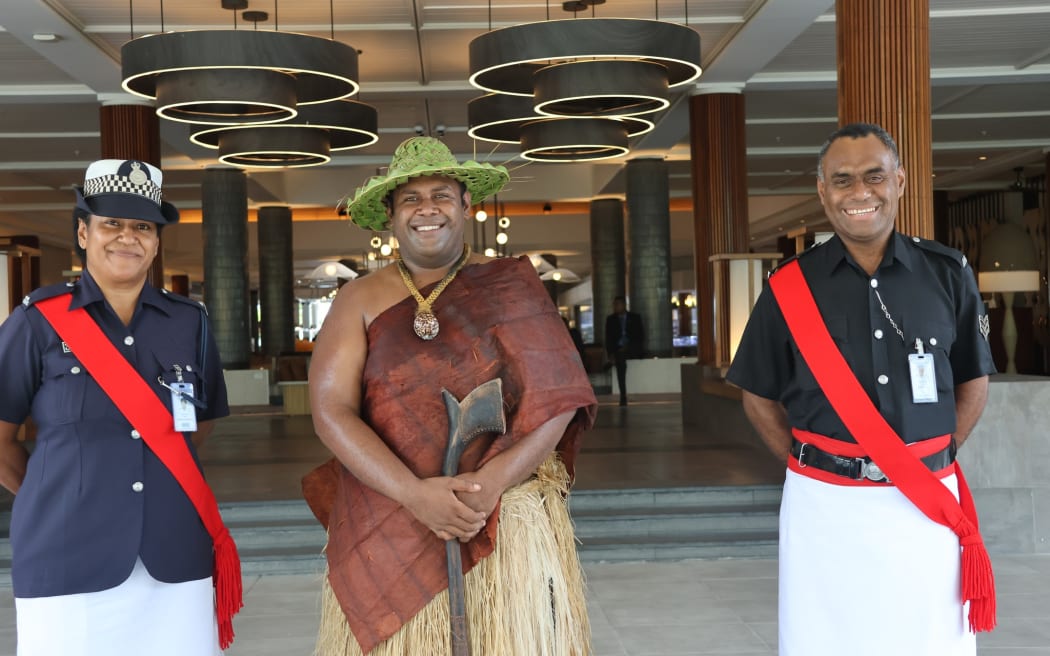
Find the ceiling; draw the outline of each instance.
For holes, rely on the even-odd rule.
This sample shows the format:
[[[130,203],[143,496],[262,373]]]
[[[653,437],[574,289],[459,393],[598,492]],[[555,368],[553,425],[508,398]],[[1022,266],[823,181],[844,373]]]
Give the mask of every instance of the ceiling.
[[[338,219],[330,208],[388,161],[396,145],[419,130],[443,138],[458,156],[508,164],[513,182],[499,197],[510,205],[512,252],[558,252],[559,264],[584,275],[590,270],[587,200],[624,193],[624,158],[591,164],[527,164],[510,147],[472,141],[466,133],[467,101],[480,94],[468,84],[468,42],[489,30],[529,22],[572,17],[559,3],[534,0],[390,0],[381,3],[339,0],[250,0],[248,9],[268,11],[271,19],[256,29],[274,29],[275,6],[279,29],[335,38],[358,48],[362,100],[378,108],[380,140],[371,147],[338,155],[325,167],[249,172],[249,205],[288,204],[300,209],[293,236],[297,274],[302,275],[324,260],[362,256],[371,235]],[[669,160],[672,198],[690,195],[688,95],[698,91],[744,91],[746,102],[749,209],[755,246],[768,246],[778,233],[822,221],[822,211],[814,199],[815,154],[837,123],[834,3],[829,0],[608,0],[594,9],[598,17],[656,18],[689,25],[701,35],[703,74],[695,85],[677,91],[671,108],[659,115],[657,130],[633,140],[631,156],[659,156]],[[38,234],[44,243],[68,247],[72,184],[80,182],[87,163],[99,157],[99,104],[132,102],[120,87],[119,47],[131,37],[160,31],[162,5],[164,30],[233,28],[233,15],[214,0],[4,0],[0,34],[0,234]],[[1050,134],[1050,3],[1027,0],[929,0],[935,187],[960,193],[1008,186],[1018,165],[1030,176],[1043,172]],[[203,170],[217,165],[213,152],[191,145],[186,125],[161,121],[165,195],[190,217],[198,214]],[[186,222],[164,232],[165,265],[169,273],[187,273],[196,281],[202,276],[200,225]],[[692,212],[672,211],[672,251],[677,271],[691,272]],[[35,41],[34,34],[55,34],[54,41]]]

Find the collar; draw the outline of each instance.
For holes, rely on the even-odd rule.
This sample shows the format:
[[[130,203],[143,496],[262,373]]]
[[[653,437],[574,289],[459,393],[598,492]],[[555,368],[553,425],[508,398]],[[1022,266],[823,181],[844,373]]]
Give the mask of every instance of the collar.
[[[104,302],[105,298],[103,292],[90,274],[86,267],[81,271],[81,277],[74,286],[72,292],[72,298],[69,309],[74,310],[95,303]],[[171,316],[166,306],[167,302],[158,290],[149,284],[144,284],[137,303],[136,312],[144,305],[150,305],[168,316]]]
[[[848,252],[839,236],[836,234],[819,248],[815,253],[819,253],[820,259],[815,262],[817,274],[832,275],[840,265],[846,264],[859,271],[863,271]],[[895,261],[899,262],[910,272],[913,267],[913,259],[908,240],[898,232],[894,231],[889,239],[879,270],[890,267]]]

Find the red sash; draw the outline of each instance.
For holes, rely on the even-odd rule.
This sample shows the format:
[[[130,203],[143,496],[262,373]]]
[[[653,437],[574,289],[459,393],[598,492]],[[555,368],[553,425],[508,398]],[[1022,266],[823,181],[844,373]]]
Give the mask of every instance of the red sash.
[[[68,310],[69,294],[63,294],[34,304],[119,410],[141,435],[147,446],[170,471],[190,499],[213,540],[214,556],[214,580],[220,644],[223,650],[233,643],[232,617],[243,607],[240,563],[235,544],[223,522],[214,495],[194,461],[182,435],[175,431],[172,414],[140,375],[114,346],[84,309]]]
[[[972,631],[990,631],[996,626],[996,600],[991,564],[980,534],[973,499],[959,465],[955,465],[960,499],[955,497],[904,443],[871,401],[830,336],[797,261],[791,261],[770,278],[770,285],[793,338],[824,394],[853,437],[903,494],[930,519],[951,529],[958,535],[962,549],[962,601],[970,601],[969,622]]]

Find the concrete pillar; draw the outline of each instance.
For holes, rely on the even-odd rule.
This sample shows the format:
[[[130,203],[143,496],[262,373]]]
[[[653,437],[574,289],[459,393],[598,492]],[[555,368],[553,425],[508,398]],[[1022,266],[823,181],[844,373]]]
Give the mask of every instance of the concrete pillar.
[[[643,159],[628,160],[626,167],[629,249],[629,309],[641,316],[645,329],[646,338],[645,351],[648,356],[665,357],[672,355],[673,343],[671,315],[670,236],[669,184],[667,163],[661,159]]]
[[[248,285],[247,201],[246,176],[242,171],[233,169],[207,169],[202,186],[202,236],[204,244],[204,294],[211,321],[212,332],[216,340],[224,367],[228,369],[243,369],[249,366]]]
[[[161,158],[159,128],[159,120],[152,105],[138,104],[103,104],[100,109],[100,126],[101,142],[100,155],[102,159],[133,159],[140,160],[161,168]],[[155,287],[164,288],[164,281],[163,235],[162,241],[148,275],[148,282]]]
[[[715,347],[715,320],[722,322],[721,335],[729,334],[728,313],[724,309],[715,315],[713,302],[715,293],[710,255],[747,252],[750,248],[747,196],[745,105],[743,93],[708,93],[690,97],[690,125],[694,226],[694,262],[698,319],[698,358],[700,363],[728,362],[729,358],[729,340],[722,345],[723,354],[716,358]],[[725,275],[718,296],[727,300],[729,292],[729,279]]]
[[[590,203],[590,232],[592,275],[592,309],[595,343],[604,344],[604,331],[605,319],[612,311],[612,300],[618,296],[626,296],[626,264],[624,230],[624,204],[619,198],[596,199]]]
[[[274,357],[282,353],[293,352],[295,348],[294,319],[295,310],[292,229],[292,209],[286,206],[265,206],[258,210],[258,241],[261,314],[262,354]]]
[[[935,235],[932,175],[929,33],[929,0],[837,0],[835,4],[838,72],[838,108],[840,125],[859,121],[879,124],[893,136],[898,145],[902,163],[907,173],[907,187],[900,201],[897,228],[902,233],[931,239]]]

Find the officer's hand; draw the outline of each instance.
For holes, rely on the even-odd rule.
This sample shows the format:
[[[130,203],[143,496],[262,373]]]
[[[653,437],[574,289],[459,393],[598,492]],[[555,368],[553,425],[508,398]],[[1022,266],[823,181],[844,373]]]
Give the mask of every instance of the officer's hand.
[[[435,477],[420,480],[404,505],[416,518],[443,540],[457,539],[465,542],[473,538],[485,525],[486,514],[473,509],[458,498],[457,494],[471,492],[476,493],[481,490],[481,485],[471,480],[446,477]]]

